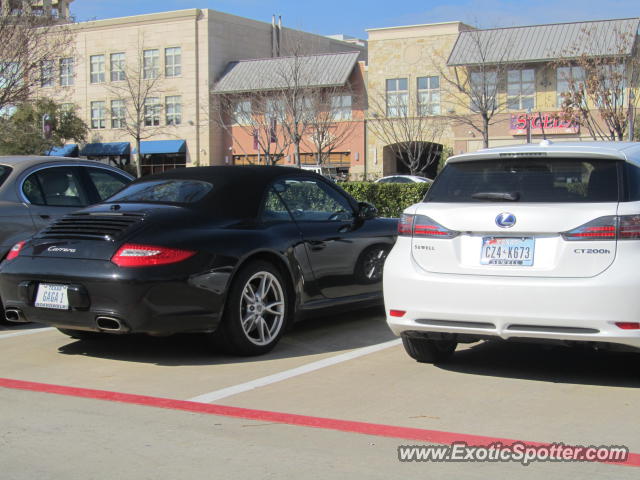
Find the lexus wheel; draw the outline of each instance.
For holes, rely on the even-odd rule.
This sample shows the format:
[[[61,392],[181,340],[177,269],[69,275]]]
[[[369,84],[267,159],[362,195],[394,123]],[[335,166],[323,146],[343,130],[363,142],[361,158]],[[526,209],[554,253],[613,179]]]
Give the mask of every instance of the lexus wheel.
[[[447,359],[453,354],[457,346],[457,342],[449,340],[435,340],[423,338],[419,338],[402,335],[402,340],[405,350],[410,357],[419,362],[424,363],[436,363]]]

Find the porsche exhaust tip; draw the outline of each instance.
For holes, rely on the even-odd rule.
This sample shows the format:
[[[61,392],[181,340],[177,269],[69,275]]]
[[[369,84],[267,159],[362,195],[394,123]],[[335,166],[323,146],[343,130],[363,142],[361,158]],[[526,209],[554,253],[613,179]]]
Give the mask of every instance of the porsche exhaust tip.
[[[129,331],[129,328],[119,319],[115,317],[107,316],[98,316],[96,319],[96,323],[99,330],[107,332],[118,333],[125,333]]]
[[[10,322],[18,323],[22,323],[27,322],[21,310],[20,310],[16,308],[7,308],[5,311],[5,319]]]

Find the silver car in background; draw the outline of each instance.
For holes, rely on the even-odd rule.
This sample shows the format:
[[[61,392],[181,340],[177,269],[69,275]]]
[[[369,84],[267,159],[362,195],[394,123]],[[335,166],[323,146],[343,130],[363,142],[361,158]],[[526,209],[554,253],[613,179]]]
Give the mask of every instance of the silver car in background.
[[[134,177],[119,169],[94,161],[44,156],[0,156],[0,260],[5,258],[12,246],[29,237],[50,223],[75,210],[104,200],[132,181]],[[2,306],[0,298],[0,310]]]

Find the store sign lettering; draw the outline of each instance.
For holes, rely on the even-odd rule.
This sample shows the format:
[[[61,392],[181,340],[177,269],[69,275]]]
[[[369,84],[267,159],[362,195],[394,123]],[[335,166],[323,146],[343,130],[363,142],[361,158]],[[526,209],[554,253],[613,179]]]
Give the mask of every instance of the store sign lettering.
[[[533,135],[550,134],[575,134],[579,133],[579,124],[575,118],[566,119],[562,112],[543,112],[539,113],[533,113],[529,114],[525,113],[511,115],[510,130],[511,135],[527,135],[527,122],[531,120],[531,132]]]

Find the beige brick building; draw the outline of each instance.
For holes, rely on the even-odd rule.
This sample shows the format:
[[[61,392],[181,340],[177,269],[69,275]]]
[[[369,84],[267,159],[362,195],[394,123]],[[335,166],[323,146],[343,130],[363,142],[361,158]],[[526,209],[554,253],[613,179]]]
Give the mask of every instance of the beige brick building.
[[[156,75],[160,78],[150,97],[148,116],[145,120],[144,141],[141,149],[147,173],[172,165],[205,165],[224,164],[227,153],[221,130],[211,121],[210,90],[229,62],[237,60],[268,57],[285,54],[289,45],[303,45],[306,51],[324,53],[352,51],[361,48],[340,41],[245,18],[210,10],[191,9],[178,11],[78,23],[70,26],[75,35],[73,50],[55,61],[53,72],[43,83],[36,95],[50,97],[64,104],[74,104],[80,117],[91,127],[87,146],[80,145],[80,155],[92,157],[127,158],[134,149],[134,140],[120,127],[122,119],[118,86],[124,85],[123,72],[126,67],[142,63],[143,76]]]
[[[634,111],[637,106],[637,81],[631,74],[637,64],[624,70],[624,64],[639,56],[638,43],[639,18],[540,25],[483,30],[477,30],[460,22],[369,29],[367,83],[369,102],[366,172],[369,178],[401,172],[406,168],[388,145],[388,139],[382,138],[373,127],[376,121],[375,102],[382,104],[378,114],[382,117],[403,117],[396,111],[403,108],[409,117],[431,116],[445,120],[446,126],[438,137],[440,145],[455,154],[478,150],[484,145],[481,133],[468,126],[452,120],[452,114],[473,116],[470,99],[460,102],[455,100],[453,89],[442,77],[444,71],[451,75],[453,67],[462,72],[478,72],[481,54],[488,72],[493,69],[497,78],[494,84],[498,112],[489,129],[489,147],[527,142],[527,129],[533,141],[543,140],[543,136],[554,141],[592,140],[590,133],[580,122],[561,119],[563,94],[568,86],[568,74],[583,82],[585,71],[574,62],[580,56],[617,58],[620,63],[609,70],[615,70],[618,65],[628,78],[622,81],[621,95],[615,100],[624,111]],[[482,52],[478,52],[478,45],[484,45]],[[563,66],[558,60],[564,61],[569,66]],[[630,93],[636,89],[635,97]]]

